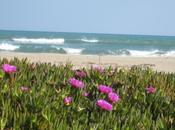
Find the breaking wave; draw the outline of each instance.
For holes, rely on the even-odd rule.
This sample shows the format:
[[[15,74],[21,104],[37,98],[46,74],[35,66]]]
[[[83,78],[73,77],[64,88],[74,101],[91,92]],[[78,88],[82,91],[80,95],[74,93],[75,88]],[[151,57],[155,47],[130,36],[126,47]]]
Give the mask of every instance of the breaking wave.
[[[51,39],[50,37],[50,39],[46,38],[13,38],[12,40],[19,43],[30,43],[45,44],[63,44],[65,40],[62,38],[55,38]]]
[[[14,45],[6,43],[2,43],[1,45],[0,43],[0,50],[13,51],[21,47],[17,45]]]
[[[131,56],[135,56],[138,57],[136,56],[142,57],[146,57],[157,56],[161,56],[162,51],[161,53],[159,50],[145,51],[131,50],[129,50]]]
[[[173,56],[174,58],[175,54],[175,49],[174,51],[170,51],[166,53],[165,52],[165,56]]]
[[[69,48],[57,48],[59,47],[55,48],[60,52],[63,52],[61,53],[65,52],[67,54],[81,54],[84,49],[80,48],[82,49]]]
[[[121,56],[126,56],[141,57],[151,57],[162,56],[166,56],[175,57],[175,52],[174,50],[170,51],[166,51],[154,50],[147,51],[133,50],[129,50],[125,49],[127,50],[118,50],[114,51],[108,50],[108,54],[116,55]]]
[[[95,43],[100,41],[96,39],[92,39],[82,38],[81,41],[86,42]]]

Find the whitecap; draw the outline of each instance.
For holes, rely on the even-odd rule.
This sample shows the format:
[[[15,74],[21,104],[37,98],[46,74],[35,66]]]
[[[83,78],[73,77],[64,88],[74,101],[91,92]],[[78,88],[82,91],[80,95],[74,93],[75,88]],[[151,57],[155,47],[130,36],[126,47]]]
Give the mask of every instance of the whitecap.
[[[175,50],[171,50],[173,51],[169,51],[164,54],[166,56],[175,57]]]
[[[157,50],[146,51],[134,50],[128,50],[131,56],[142,57],[151,57],[160,56],[159,52],[161,51]]]
[[[75,48],[77,49],[73,48],[62,48],[67,54],[81,54],[84,49],[80,48],[80,49]],[[59,49],[60,49],[60,48],[56,48]]]
[[[123,49],[125,50],[118,50],[114,51],[108,50],[108,53],[113,55],[126,56],[141,57],[153,57],[160,56],[164,56],[164,53],[166,53],[159,50],[133,50],[125,49],[127,50]]]
[[[45,44],[63,44],[65,40],[62,38],[52,38],[54,39],[48,38],[13,38],[12,40],[19,43],[30,43]]]
[[[3,50],[12,51],[17,49],[21,47],[17,45],[14,45],[6,43],[2,43],[1,45],[0,43],[0,50]]]
[[[97,39],[92,39],[82,38],[81,41],[86,42],[95,43],[100,41]]]

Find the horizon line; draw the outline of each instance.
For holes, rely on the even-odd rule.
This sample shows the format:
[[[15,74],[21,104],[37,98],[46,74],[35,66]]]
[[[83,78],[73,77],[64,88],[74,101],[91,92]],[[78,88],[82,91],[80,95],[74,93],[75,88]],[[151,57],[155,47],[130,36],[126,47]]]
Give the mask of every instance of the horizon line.
[[[79,33],[90,34],[97,34],[101,35],[99,34],[106,35],[129,35],[133,36],[131,35],[140,36],[153,36],[157,37],[155,36],[159,37],[157,36],[168,37],[175,37],[175,35],[166,35],[152,34],[134,34],[120,33],[122,34],[116,33],[108,33],[94,32],[77,32],[69,31],[71,32],[63,31],[58,32],[60,31],[45,31],[41,30],[43,31],[35,30],[21,30],[11,29],[13,30],[7,29],[0,29],[0,31],[11,31],[26,32],[36,32],[51,33],[75,33],[79,34],[77,33],[81,34]]]

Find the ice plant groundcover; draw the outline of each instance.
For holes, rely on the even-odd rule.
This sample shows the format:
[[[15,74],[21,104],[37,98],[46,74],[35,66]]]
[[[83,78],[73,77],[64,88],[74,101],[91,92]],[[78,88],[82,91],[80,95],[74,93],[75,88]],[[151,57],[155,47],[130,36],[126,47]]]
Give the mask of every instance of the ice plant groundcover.
[[[5,59],[1,59],[0,63],[0,128],[4,130],[12,129],[17,130],[27,130],[31,129],[40,130],[101,130],[117,130],[126,129],[130,130],[141,129],[145,130],[152,129],[164,129],[173,130],[175,126],[175,74],[171,73],[156,72],[148,68],[133,67],[129,69],[121,69],[109,67],[110,68],[103,68],[100,66],[96,65],[91,68],[81,68],[78,70],[72,70],[73,64],[59,65],[59,66],[43,63],[31,63],[27,61],[27,59],[20,60],[16,59],[9,61]]]

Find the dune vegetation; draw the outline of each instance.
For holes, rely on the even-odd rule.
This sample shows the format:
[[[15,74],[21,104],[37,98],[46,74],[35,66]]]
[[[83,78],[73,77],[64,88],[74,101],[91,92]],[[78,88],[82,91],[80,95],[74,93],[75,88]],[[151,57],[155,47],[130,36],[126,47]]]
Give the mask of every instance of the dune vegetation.
[[[80,68],[79,70],[75,70],[73,65],[70,63],[58,66],[47,63],[31,63],[26,59],[20,60],[16,59],[9,61],[6,59],[1,59],[0,62],[0,126],[1,130],[122,130],[174,130],[175,126],[175,74],[173,73],[156,72],[149,68],[134,67],[127,69],[111,68],[113,67],[104,68],[98,65],[95,65],[90,68]]]

